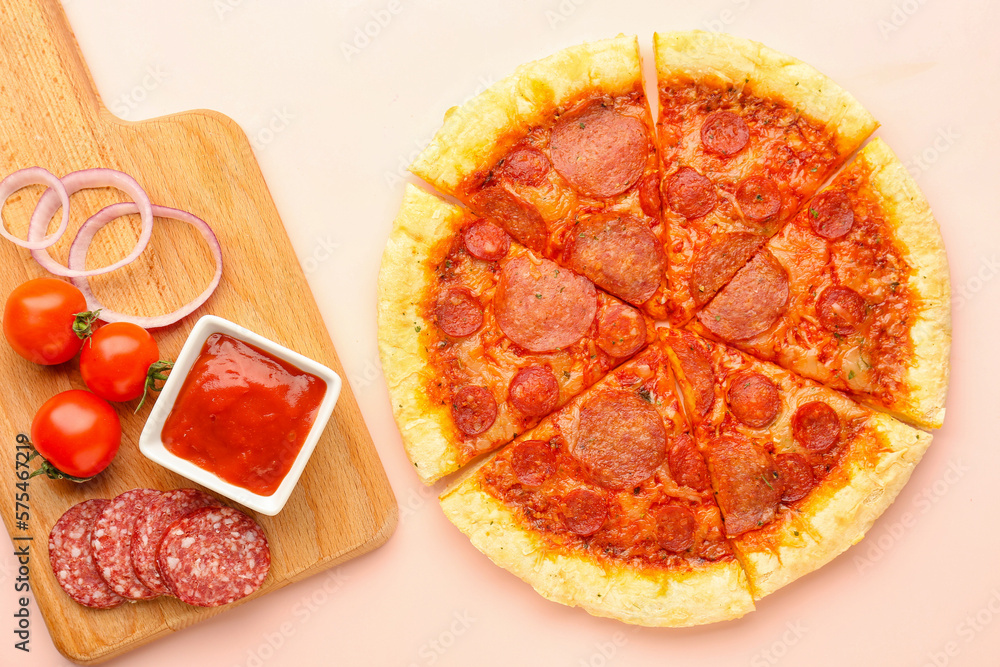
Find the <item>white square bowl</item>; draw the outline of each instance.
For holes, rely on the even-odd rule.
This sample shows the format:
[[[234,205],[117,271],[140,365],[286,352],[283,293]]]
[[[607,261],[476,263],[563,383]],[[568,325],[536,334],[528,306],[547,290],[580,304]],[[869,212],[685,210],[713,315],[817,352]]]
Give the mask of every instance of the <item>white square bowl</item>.
[[[139,447],[142,454],[154,462],[252,510],[268,516],[276,515],[287,501],[328,422],[340,393],[342,382],[340,376],[331,369],[228,320],[212,315],[204,315],[193,327],[150,413],[139,438]],[[166,449],[161,438],[162,429],[192,366],[198,357],[208,337],[216,333],[226,334],[257,347],[271,355],[326,381],[326,389],[312,426],[290,469],[275,492],[268,496],[263,496],[225,481],[211,472],[175,455]]]

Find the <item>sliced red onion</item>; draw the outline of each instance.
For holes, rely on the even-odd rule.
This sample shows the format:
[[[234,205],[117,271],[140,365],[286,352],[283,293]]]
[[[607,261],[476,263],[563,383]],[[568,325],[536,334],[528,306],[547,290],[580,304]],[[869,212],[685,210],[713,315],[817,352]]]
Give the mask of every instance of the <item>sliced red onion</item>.
[[[20,246],[30,250],[40,250],[51,246],[56,243],[68,227],[69,217],[69,193],[61,180],[50,172],[40,167],[29,167],[15,172],[0,181],[0,210],[11,195],[26,186],[39,184],[49,186],[45,193],[50,195],[50,200],[61,205],[63,214],[59,228],[52,234],[42,239],[38,239],[47,227],[47,223],[57,208],[52,208],[49,214],[37,229],[35,235],[35,240],[31,240],[33,235],[29,224],[28,240],[23,240],[10,233],[0,217],[0,235]]]
[[[222,274],[222,257],[221,246],[214,232],[205,221],[186,211],[155,205],[151,205],[151,215],[185,222],[195,227],[206,240],[216,263],[216,271],[208,286],[198,297],[171,313],[153,317],[133,316],[105,309],[93,293],[84,272],[80,271],[86,264],[87,251],[97,232],[110,221],[122,216],[136,213],[140,209],[135,203],[127,202],[108,206],[96,213],[81,226],[70,247],[68,258],[68,266],[75,275],[71,279],[85,296],[89,310],[101,310],[99,318],[106,322],[127,321],[147,329],[162,327],[175,323],[204,304],[220,282]]]
[[[132,213],[139,212],[142,225],[139,238],[128,256],[110,265],[85,271],[83,263],[78,270],[62,266],[49,255],[44,246],[32,250],[32,256],[44,269],[56,275],[73,278],[80,278],[107,273],[131,263],[139,256],[148,244],[152,234],[153,218],[152,205],[148,196],[135,179],[125,173],[111,169],[95,168],[72,172],[61,179],[67,198],[63,203],[64,219],[68,219],[68,196],[80,190],[101,187],[114,187],[128,194],[136,204]],[[58,206],[60,193],[50,188],[40,198],[29,223],[27,236],[29,242],[39,240]]]

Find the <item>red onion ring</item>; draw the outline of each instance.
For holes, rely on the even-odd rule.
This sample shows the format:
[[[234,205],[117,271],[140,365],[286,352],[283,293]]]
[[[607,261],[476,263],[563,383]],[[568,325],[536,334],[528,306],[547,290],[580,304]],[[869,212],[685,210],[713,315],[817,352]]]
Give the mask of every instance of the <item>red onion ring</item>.
[[[55,275],[72,278],[80,278],[107,273],[131,263],[139,256],[148,244],[152,234],[153,218],[152,205],[148,196],[135,179],[125,173],[111,169],[95,168],[72,172],[60,179],[67,195],[67,199],[63,204],[64,217],[68,222],[68,196],[81,190],[100,187],[114,187],[130,195],[137,206],[135,211],[140,214],[142,225],[140,235],[130,254],[124,258],[108,266],[87,270],[64,267],[55,261],[43,247],[31,250],[32,257],[45,269]],[[40,198],[29,223],[27,236],[29,241],[38,241],[58,207],[57,197],[62,194],[49,188]]]
[[[155,205],[151,205],[151,215],[185,222],[195,227],[205,239],[216,262],[216,271],[208,286],[200,295],[180,308],[168,314],[150,317],[128,315],[109,310],[103,307],[91,290],[87,273],[81,270],[86,264],[87,251],[97,232],[109,222],[121,216],[135,213],[140,210],[136,203],[127,202],[110,205],[99,211],[85,222],[80,228],[70,247],[67,264],[74,275],[70,279],[83,293],[89,310],[101,310],[99,318],[106,322],[128,321],[147,329],[161,327],[175,323],[201,306],[214,291],[220,282],[222,274],[222,257],[221,246],[211,227],[203,220],[186,211]]]
[[[32,233],[30,224],[28,234],[29,240],[23,240],[11,234],[8,230],[0,217],[0,234],[17,245],[30,250],[41,250],[55,244],[67,229],[69,220],[69,195],[62,181],[52,173],[40,167],[30,167],[16,171],[0,181],[0,210],[11,195],[26,186],[38,184],[50,186],[44,194],[52,193],[51,199],[58,197],[63,213],[59,228],[52,234],[42,239],[31,240]],[[45,228],[49,219],[56,209],[53,209],[45,221]],[[42,233],[44,228],[39,228]]]

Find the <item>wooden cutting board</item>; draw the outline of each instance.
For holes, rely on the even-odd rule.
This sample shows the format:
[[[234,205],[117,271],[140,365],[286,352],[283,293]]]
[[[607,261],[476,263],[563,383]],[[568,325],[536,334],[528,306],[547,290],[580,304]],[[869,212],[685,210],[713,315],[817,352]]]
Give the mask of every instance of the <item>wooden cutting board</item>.
[[[225,267],[221,286],[204,306],[178,324],[153,332],[164,358],[174,358],[196,319],[207,312],[225,317],[331,367],[346,377],[243,131],[230,119],[212,111],[194,111],[137,123],[119,121],[102,106],[61,7],[55,0],[4,0],[0,12],[0,176],[38,164],[59,176],[81,168],[104,167],[121,170],[135,177],[156,204],[188,210],[212,224],[221,242]],[[88,665],[99,662],[231,608],[200,609],[166,597],[104,611],[90,610],[74,603],[57,585],[48,562],[47,537],[54,522],[73,504],[94,497],[110,498],[130,488],[149,487],[165,490],[192,484],[144,459],[136,444],[150,406],[133,415],[136,402],[116,406],[123,425],[122,449],[111,466],[93,481],[83,484],[37,478],[31,479],[27,530],[15,524],[15,436],[28,431],[34,411],[53,394],[72,388],[83,388],[76,359],[57,367],[40,367],[23,360],[3,341],[0,345],[0,366],[6,394],[0,404],[0,514],[16,546],[29,545],[31,589],[58,650],[71,660]],[[375,548],[388,539],[397,523],[397,506],[350,387],[346,382],[332,418],[288,504],[277,517],[256,516],[270,539],[273,559],[270,576],[249,601]],[[209,252],[198,234],[180,222],[157,220],[151,247],[129,267],[92,280],[98,295],[111,309],[150,316],[171,311],[202,291],[214,269]],[[92,247],[88,266],[103,265],[127,254],[137,235],[137,220],[123,219],[103,229]],[[22,282],[45,274],[26,251],[6,242],[0,244],[0,298]],[[121,192],[102,188],[73,196],[71,228],[52,253],[62,261],[78,224],[104,205],[126,199]],[[9,228],[22,237],[42,187],[21,190],[2,211]]]

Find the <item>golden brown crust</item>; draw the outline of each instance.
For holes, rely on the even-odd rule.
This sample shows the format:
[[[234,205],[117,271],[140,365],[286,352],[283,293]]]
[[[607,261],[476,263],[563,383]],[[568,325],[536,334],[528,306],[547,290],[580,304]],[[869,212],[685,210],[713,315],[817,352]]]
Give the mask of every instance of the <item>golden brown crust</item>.
[[[412,185],[408,185],[384,252],[378,282],[378,344],[395,420],[399,428],[405,449],[420,479],[428,484],[457,469],[461,464],[458,450],[454,444],[458,435],[447,409],[428,400],[424,387],[424,375],[429,372],[426,353],[421,342],[420,331],[429,332],[431,325],[421,314],[418,301],[433,279],[428,264],[429,251],[441,240],[453,234],[465,213],[460,209]]]
[[[732,560],[721,561],[686,571],[643,569],[597,561],[582,552],[556,549],[546,544],[540,534],[522,526],[510,509],[483,489],[478,480],[478,466],[465,474],[442,494],[440,500],[446,516],[490,559],[528,583],[545,598],[570,606],[580,606],[593,615],[616,618],[636,625],[681,627],[735,619],[754,609],[746,578],[738,563]]]
[[[918,186],[888,146],[877,137],[859,154],[858,159],[865,162],[871,175],[872,190],[881,198],[879,203],[903,250],[905,260],[911,269],[909,285],[916,297],[915,317],[910,333],[914,354],[912,365],[906,370],[905,382],[910,392],[897,404],[889,407],[892,414],[921,426],[939,429],[943,423],[948,382],[951,329],[949,267],[939,226]]]
[[[659,80],[699,81],[725,87],[731,85],[744,88],[757,97],[779,101],[825,127],[836,140],[838,149],[844,156],[853,152],[878,125],[877,121],[854,97],[812,66],[756,42],[720,33],[689,31],[654,34],[654,53]]]
[[[587,43],[567,48],[549,57],[520,66],[510,75],[459,107],[453,107],[446,113],[444,125],[410,167],[412,172],[445,193],[457,195],[464,180],[478,171],[492,166],[521,138],[532,128],[551,118],[557,111],[591,94],[616,95],[642,89],[637,37],[621,35],[615,38]]]

